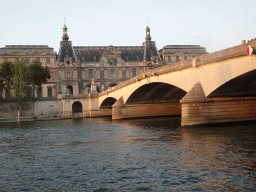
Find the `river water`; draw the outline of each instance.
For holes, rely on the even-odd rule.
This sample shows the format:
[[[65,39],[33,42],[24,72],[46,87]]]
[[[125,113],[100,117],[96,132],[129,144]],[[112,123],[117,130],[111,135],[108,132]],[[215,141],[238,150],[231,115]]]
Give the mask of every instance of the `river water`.
[[[180,127],[180,118],[159,118],[113,121],[107,118],[87,118],[85,119],[78,119],[43,121],[15,123],[0,123],[0,192],[19,191],[256,191],[256,123],[247,123],[236,125]]]

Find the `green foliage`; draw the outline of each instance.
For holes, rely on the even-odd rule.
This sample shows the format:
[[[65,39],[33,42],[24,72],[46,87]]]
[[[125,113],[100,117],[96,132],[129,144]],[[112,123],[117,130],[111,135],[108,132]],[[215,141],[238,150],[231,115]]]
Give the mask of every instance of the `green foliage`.
[[[35,60],[30,64],[27,67],[26,61],[24,58],[22,59],[18,59],[13,63],[9,61],[4,61],[4,62],[0,64],[0,92],[4,89],[7,91],[8,95],[13,98],[17,105],[18,109],[22,109],[21,108],[25,101],[27,101],[31,99],[31,95],[34,96],[35,87],[37,86],[41,87],[42,84],[46,83],[49,78],[50,80],[50,72],[48,67],[43,67],[41,63]],[[9,101],[9,97],[7,98]],[[12,96],[11,94],[12,91]]]
[[[48,79],[50,79],[50,72],[48,67],[43,67],[41,63],[39,61],[35,60],[30,63],[28,67],[28,75],[30,79],[33,90],[33,96],[34,98],[35,87],[37,86],[41,87],[42,84],[47,82]]]
[[[26,62],[24,59],[16,62],[12,65],[12,77],[11,79],[13,83],[13,91],[14,89],[13,98],[17,104],[17,108],[20,110],[26,100],[27,102],[31,97],[32,89],[30,80],[29,75],[29,71],[27,65],[26,67]]]
[[[43,67],[41,63],[36,60],[35,60],[28,66],[29,68],[29,75],[31,79],[33,85],[41,87],[41,83],[42,84],[46,83],[49,78],[50,80],[50,72],[48,67]]]
[[[2,92],[4,88],[4,83],[2,78],[1,77],[0,75],[0,92]],[[1,99],[1,95],[0,97]]]
[[[11,81],[13,75],[12,71],[13,63],[9,61],[3,61],[5,62],[1,63],[0,68],[0,91],[4,89],[8,92],[8,95],[10,95],[10,91],[12,87],[13,81],[12,83],[12,79]]]

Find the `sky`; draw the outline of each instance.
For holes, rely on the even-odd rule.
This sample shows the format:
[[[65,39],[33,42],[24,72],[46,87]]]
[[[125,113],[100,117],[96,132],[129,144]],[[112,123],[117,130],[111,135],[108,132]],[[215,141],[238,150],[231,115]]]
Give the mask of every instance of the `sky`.
[[[209,53],[221,50],[241,44],[241,40],[250,40],[256,37],[256,14],[255,10],[256,4],[256,0],[249,0],[245,1],[241,0],[0,0],[0,47],[7,45],[47,45],[54,48],[57,53],[59,50],[59,46],[63,33],[62,28],[64,24],[64,17],[68,30],[69,40],[73,42],[73,46],[140,46],[145,40],[147,24],[150,28],[152,41],[155,41],[158,49],[160,49],[166,45],[199,45],[206,48]]]

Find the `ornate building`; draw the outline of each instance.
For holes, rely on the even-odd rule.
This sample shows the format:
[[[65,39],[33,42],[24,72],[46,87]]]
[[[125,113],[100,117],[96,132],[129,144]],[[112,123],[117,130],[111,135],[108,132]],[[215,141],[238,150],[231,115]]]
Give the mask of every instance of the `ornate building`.
[[[62,95],[80,95],[90,92],[92,81],[96,85],[98,93],[99,92],[116,85],[137,75],[150,68],[173,63],[179,61],[189,59],[202,54],[207,54],[206,49],[197,45],[167,45],[158,51],[155,42],[151,41],[150,30],[149,26],[146,29],[146,35],[145,40],[141,46],[73,46],[69,38],[66,25],[64,24],[62,40],[60,44],[58,56],[54,50],[46,45],[7,45],[0,49],[0,63],[6,60],[13,61],[20,58],[25,58],[28,63],[34,60],[37,60],[41,62],[43,66],[48,66],[51,73],[51,78],[47,83],[42,85],[42,90],[38,90],[38,97],[45,98],[50,98]]]
[[[97,87],[98,92],[102,91],[108,88],[116,85],[121,82],[129,79],[141,73],[149,67],[160,65],[158,54],[156,47],[155,42],[151,40],[149,27],[146,28],[146,41],[140,46],[72,46],[72,42],[69,39],[66,26],[64,24],[62,40],[60,43],[60,48],[58,56],[59,78],[59,93],[78,95],[89,92],[90,90],[92,79]]]

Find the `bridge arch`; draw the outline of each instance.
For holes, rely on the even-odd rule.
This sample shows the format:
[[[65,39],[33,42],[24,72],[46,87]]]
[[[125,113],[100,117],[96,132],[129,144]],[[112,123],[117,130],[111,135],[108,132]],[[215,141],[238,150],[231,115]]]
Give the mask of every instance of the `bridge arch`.
[[[208,55],[202,56],[201,60],[205,62],[208,58],[209,62],[192,68],[192,62],[193,61],[189,60],[171,65],[160,67],[153,70],[158,75],[152,76],[150,72],[146,73],[146,78],[143,78],[141,74],[125,82],[119,84],[116,89],[106,90],[105,93],[100,94],[99,103],[108,97],[120,98],[122,96],[125,104],[133,92],[142,86],[151,83],[166,83],[180,88],[188,93],[199,82],[200,82],[206,97],[211,97],[211,93],[229,81],[243,74],[245,74],[256,69],[256,55],[248,56],[247,55],[236,57],[224,58],[222,61],[218,56],[219,53],[211,55],[210,60],[208,57]],[[105,94],[107,91],[108,95]]]
[[[161,82],[155,82],[151,83],[145,84],[135,90],[128,98],[126,102],[126,104],[137,103],[145,103],[170,101],[170,100],[174,101],[175,100],[181,100],[187,92],[182,89],[170,84]]]
[[[117,101],[117,99],[112,97],[107,97],[101,104],[99,108],[102,109],[110,109],[113,104]]]
[[[248,96],[246,97],[252,96],[256,96],[256,69],[250,71],[240,75],[224,83],[217,88],[208,95],[208,97],[237,97]]]

